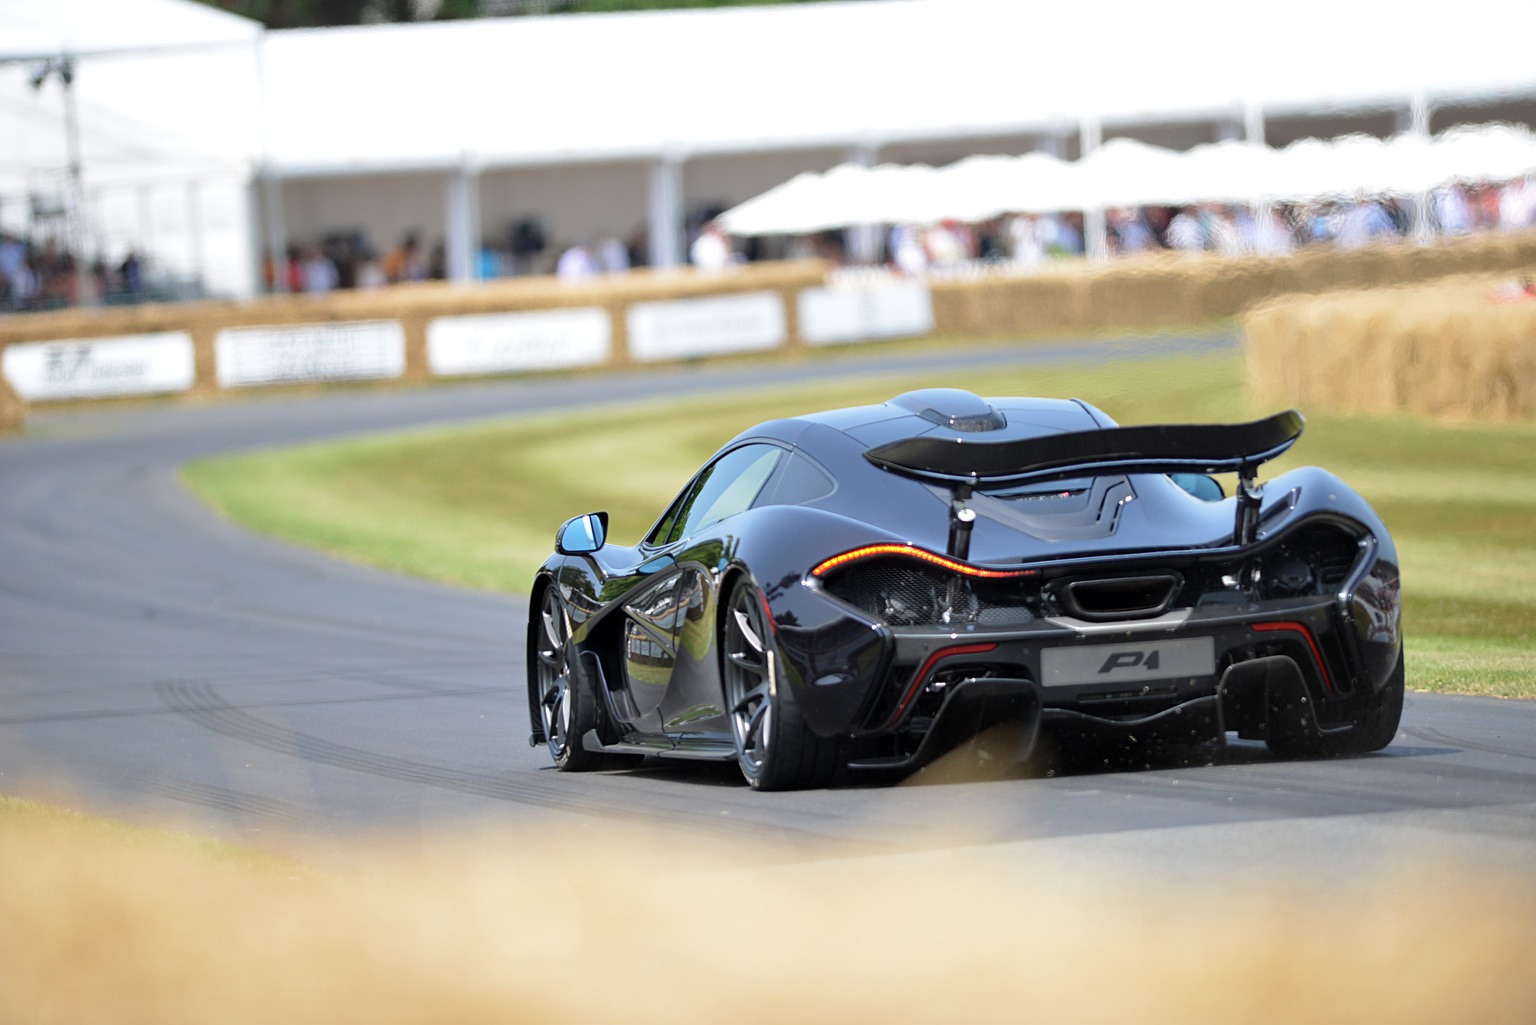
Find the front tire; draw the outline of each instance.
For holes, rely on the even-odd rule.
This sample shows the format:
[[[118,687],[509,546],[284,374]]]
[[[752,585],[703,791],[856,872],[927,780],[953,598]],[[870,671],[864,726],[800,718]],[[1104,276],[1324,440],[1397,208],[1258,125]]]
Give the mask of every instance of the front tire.
[[[733,586],[724,610],[725,621],[722,633],[721,669],[725,701],[737,750],[738,764],[749,785],[758,790],[789,790],[826,786],[839,765],[838,740],[819,737],[804,724],[783,675],[776,638],[761,591],[749,579],[741,578]]]
[[[586,771],[610,766],[612,758],[602,753],[587,751],[582,745],[583,736],[597,725],[595,697],[575,671],[573,646],[570,641],[569,620],[555,586],[551,583],[542,593],[532,630],[533,670],[529,680],[531,705],[538,710],[540,724],[552,761],[560,771]]]

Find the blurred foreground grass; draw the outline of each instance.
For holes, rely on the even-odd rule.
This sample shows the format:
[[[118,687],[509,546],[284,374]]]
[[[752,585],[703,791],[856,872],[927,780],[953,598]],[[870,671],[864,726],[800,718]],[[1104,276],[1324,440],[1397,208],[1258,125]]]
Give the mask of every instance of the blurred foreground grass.
[[[1250,419],[1275,411],[1254,405],[1246,395],[1241,354],[1115,360],[1077,365],[965,368],[942,374],[885,376],[742,392],[378,436],[214,459],[188,465],[184,474],[192,489],[228,517],[259,531],[382,568],[483,589],[525,592],[539,564],[551,553],[555,528],[571,515],[606,508],[615,542],[634,543],[696,468],[732,435],[763,420],[847,405],[879,402],[912,388],[952,385],[987,395],[1077,396],[1095,404],[1122,424]],[[1410,686],[1446,691],[1536,698],[1536,424],[1446,425],[1408,415],[1354,416],[1309,413],[1308,429],[1292,452],[1267,468],[1270,475],[1304,463],[1327,467],[1365,494],[1392,530],[1403,562]]]
[[[588,823],[579,829],[457,833],[426,842],[356,844],[318,868],[261,856],[227,858],[204,843],[0,802],[0,1021],[35,1023],[289,1023],[666,1022],[670,1023],[1141,1022],[1510,1023],[1536,1021],[1536,895],[1528,878],[1447,863],[1386,864],[1343,881],[1250,871],[1180,881],[1115,870],[1009,845],[785,864],[798,853],[782,842],[742,844]]]

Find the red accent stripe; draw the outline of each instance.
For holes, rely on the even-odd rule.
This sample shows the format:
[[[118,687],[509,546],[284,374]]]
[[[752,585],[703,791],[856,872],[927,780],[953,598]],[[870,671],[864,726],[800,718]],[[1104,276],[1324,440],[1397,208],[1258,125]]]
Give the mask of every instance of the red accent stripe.
[[[984,569],[943,556],[911,545],[889,543],[865,546],[830,558],[811,569],[811,575],[819,577],[834,569],[852,562],[878,555],[897,555],[919,559],[965,575],[988,579],[1013,578],[1037,575],[1038,570],[1030,569],[1005,571]]]
[[[914,677],[898,707],[888,723],[892,725],[899,721],[935,663],[948,656],[966,654],[978,654],[992,651],[997,647],[997,643],[987,643],[958,646],[937,650],[925,661]]]
[[[1313,634],[1307,626],[1299,622],[1279,622],[1250,624],[1251,629],[1257,631],[1280,631],[1297,633],[1303,636],[1310,648],[1328,691],[1333,692],[1334,688],[1327,668]]]

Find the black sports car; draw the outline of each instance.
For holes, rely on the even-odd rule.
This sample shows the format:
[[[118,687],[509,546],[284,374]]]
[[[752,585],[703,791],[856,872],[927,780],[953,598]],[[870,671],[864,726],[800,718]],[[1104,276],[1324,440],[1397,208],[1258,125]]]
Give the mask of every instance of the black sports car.
[[[1396,735],[1404,690],[1398,562],[1392,539],[1368,504],[1336,476],[1311,466],[1257,484],[1257,467],[1289,449],[1304,427],[1295,410],[1243,425],[1120,426],[1078,399],[990,398],[952,389],[926,389],[884,403],[767,422],[731,439],[694,477],[635,548],[608,544],[605,512],[565,522],[533,588],[527,647],[532,743],[545,743],[561,770],[613,765],[617,754],[736,761],[753,788],[824,786],[840,768],[913,768],[989,727],[1011,723],[1018,758],[1027,757],[1043,726],[1067,742],[1086,733],[1217,741],[1231,730],[1288,756],[1380,750]],[[1226,498],[1212,473],[1237,473],[1236,496]]]

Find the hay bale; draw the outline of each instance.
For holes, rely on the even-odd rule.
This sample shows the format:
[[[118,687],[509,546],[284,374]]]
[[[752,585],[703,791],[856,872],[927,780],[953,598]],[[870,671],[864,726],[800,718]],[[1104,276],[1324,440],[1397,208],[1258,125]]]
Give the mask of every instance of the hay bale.
[[[1381,413],[1404,410],[1440,418],[1464,420],[1518,420],[1536,416],[1536,297],[1511,298],[1509,275],[1455,277],[1424,286],[1363,290],[1317,297],[1290,297],[1261,304],[1241,319],[1248,344],[1249,381],[1254,394],[1265,401],[1327,408],[1345,412]]]

